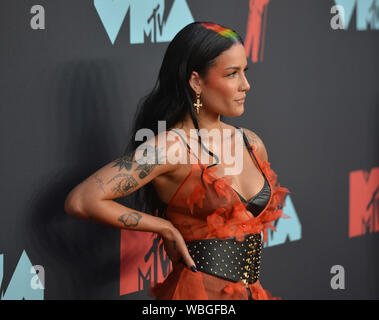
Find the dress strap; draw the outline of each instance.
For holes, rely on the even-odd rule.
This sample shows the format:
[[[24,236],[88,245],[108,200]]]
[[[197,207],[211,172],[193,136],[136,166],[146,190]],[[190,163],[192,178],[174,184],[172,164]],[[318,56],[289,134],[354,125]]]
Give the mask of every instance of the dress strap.
[[[242,131],[242,133],[245,145],[246,145],[249,152],[254,158],[259,168],[262,173],[263,177],[266,179],[265,175],[261,167],[260,166],[259,162],[256,157],[253,150],[245,133],[244,130],[236,126],[235,127],[235,128],[241,131]]]
[[[189,153],[193,154],[198,161],[199,159],[195,153],[193,151],[184,138],[176,129],[171,129],[171,131],[174,131],[181,139],[186,146]]]

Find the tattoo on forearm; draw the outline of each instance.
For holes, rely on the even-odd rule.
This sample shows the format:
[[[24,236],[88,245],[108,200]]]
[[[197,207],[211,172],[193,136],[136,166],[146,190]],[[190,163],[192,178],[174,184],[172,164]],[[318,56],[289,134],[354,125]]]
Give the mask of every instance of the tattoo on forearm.
[[[103,187],[103,182],[101,178],[97,175],[95,173],[94,178],[95,179],[98,186],[103,192],[104,194],[106,193]]]
[[[142,215],[136,212],[130,212],[132,213],[122,214],[117,220],[123,223],[124,227],[128,228],[129,227],[136,227],[142,217]]]
[[[128,174],[117,174],[117,175],[110,179],[107,183],[108,184],[113,181],[120,178],[122,179],[114,186],[113,191],[119,193],[119,194],[123,194],[127,192],[132,189],[136,188],[138,185],[138,183],[132,175]]]
[[[173,242],[173,246],[174,250],[177,250],[176,243],[175,239]]]

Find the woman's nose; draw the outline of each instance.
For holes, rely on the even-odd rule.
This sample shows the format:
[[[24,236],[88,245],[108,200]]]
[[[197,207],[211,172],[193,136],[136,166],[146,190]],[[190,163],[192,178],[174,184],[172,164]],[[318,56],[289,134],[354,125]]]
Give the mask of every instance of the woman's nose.
[[[242,90],[245,91],[246,91],[250,90],[251,87],[246,77],[246,76],[243,77]]]

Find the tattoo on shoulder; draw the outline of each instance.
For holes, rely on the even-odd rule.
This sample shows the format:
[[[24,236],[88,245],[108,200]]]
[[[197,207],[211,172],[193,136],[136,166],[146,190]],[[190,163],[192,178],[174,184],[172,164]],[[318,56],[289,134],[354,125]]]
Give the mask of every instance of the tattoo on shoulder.
[[[248,139],[249,143],[255,146],[255,150],[258,150],[259,142],[259,137],[253,132],[249,130],[245,129],[244,131]]]
[[[142,215],[136,212],[132,212],[130,213],[122,214],[118,219],[122,224],[123,222],[124,227],[128,228],[129,227],[136,227],[142,217]]]
[[[115,186],[114,185],[113,191],[119,193],[119,194],[123,194],[127,192],[132,189],[136,188],[138,185],[138,183],[133,176],[134,175],[120,173],[115,176],[108,181],[107,184],[108,184],[115,180],[120,179]]]

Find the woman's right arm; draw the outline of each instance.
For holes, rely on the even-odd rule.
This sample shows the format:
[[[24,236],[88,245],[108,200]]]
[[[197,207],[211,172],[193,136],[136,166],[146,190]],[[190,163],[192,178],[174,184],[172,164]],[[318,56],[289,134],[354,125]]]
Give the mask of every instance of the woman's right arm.
[[[166,158],[165,163],[158,163],[158,159],[164,154],[163,149],[158,149],[154,143],[150,142],[144,144],[150,155],[155,154],[153,163],[149,163],[141,164],[137,161],[135,153],[124,156],[106,165],[94,173],[70,192],[65,202],[64,209],[66,213],[81,219],[88,220],[112,226],[119,228],[157,233],[161,235],[165,242],[171,244],[172,248],[167,249],[172,252],[172,249],[178,250],[177,259],[182,257],[187,266],[190,267],[195,265],[188,251],[183,238],[180,233],[168,220],[132,209],[113,201],[114,199],[127,196],[153,180],[157,176],[168,173],[173,170],[177,169],[177,165],[169,163]],[[173,256],[169,257],[173,260]]]

